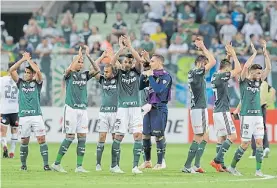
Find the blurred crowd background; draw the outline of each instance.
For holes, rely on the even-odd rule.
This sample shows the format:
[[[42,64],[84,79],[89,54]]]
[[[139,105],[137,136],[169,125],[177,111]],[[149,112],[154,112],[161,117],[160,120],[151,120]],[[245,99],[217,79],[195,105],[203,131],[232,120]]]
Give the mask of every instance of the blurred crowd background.
[[[271,56],[273,71],[269,78],[269,83],[277,89],[277,1],[208,1],[115,1],[111,2],[99,1],[81,1],[57,2],[50,10],[46,10],[43,6],[33,11],[32,15],[23,27],[10,27],[12,23],[1,21],[1,74],[5,76],[8,63],[15,62],[21,58],[22,52],[28,51],[40,66],[44,76],[44,85],[42,93],[42,105],[49,106],[62,106],[64,97],[64,86],[62,76],[63,71],[71,62],[72,56],[78,52],[79,47],[85,44],[89,46],[92,57],[96,59],[108,48],[112,48],[114,52],[118,49],[118,36],[128,34],[131,38],[133,47],[139,51],[144,49],[151,54],[155,53],[163,55],[166,59],[165,64],[166,69],[173,75],[173,99],[170,105],[176,107],[187,107],[189,103],[189,94],[187,86],[187,74],[193,65],[195,57],[199,54],[193,43],[196,37],[202,37],[207,48],[213,52],[218,62],[225,57],[225,50],[224,45],[231,42],[235,49],[242,66],[251,54],[250,42],[254,44],[258,52],[255,62],[264,66],[264,58],[262,54],[262,49],[259,43],[259,39],[265,39],[267,43],[267,48]],[[93,79],[89,85],[89,106],[99,106],[100,90],[97,82]],[[239,101],[239,92],[237,80],[231,80],[229,84],[231,95],[231,105],[235,106]],[[207,86],[208,102],[211,107],[214,101],[211,88],[209,87],[211,76],[218,68],[214,67],[207,76]],[[105,58],[100,64],[101,68],[110,61]],[[22,30],[17,33],[13,30]]]

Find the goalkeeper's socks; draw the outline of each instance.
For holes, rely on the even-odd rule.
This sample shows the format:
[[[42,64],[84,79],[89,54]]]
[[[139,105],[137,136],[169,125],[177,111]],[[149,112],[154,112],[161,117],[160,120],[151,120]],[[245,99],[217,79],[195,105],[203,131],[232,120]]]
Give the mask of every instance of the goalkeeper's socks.
[[[143,139],[143,147],[145,159],[145,161],[150,161],[151,159],[151,145],[152,147],[151,143],[151,139]]]

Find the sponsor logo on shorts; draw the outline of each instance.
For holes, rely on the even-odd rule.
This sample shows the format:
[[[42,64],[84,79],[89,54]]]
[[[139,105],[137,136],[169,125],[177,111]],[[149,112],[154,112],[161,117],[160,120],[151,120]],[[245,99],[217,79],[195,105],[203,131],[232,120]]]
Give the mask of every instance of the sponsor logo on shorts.
[[[248,134],[248,131],[244,131],[243,134],[246,135]]]
[[[24,114],[32,114],[36,113],[36,110],[21,110],[21,113]]]
[[[121,125],[121,120],[120,119],[116,119],[114,126],[115,131],[116,130],[119,130],[119,126]]]

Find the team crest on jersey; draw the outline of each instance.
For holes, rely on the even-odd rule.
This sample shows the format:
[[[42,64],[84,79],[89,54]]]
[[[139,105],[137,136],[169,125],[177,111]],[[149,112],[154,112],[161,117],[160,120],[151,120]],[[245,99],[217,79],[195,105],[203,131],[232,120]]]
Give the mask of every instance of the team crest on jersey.
[[[165,80],[163,80],[163,84],[166,84],[168,82]]]
[[[81,78],[84,79],[86,78],[86,74],[81,74]]]
[[[261,85],[260,84],[257,80],[255,83],[256,88],[257,87]]]
[[[132,71],[128,74],[131,76],[134,76],[135,75],[134,71]]]
[[[33,82],[31,82],[30,85],[30,87],[35,87],[35,83]]]
[[[115,84],[116,80],[115,82],[115,79],[112,79],[111,82],[111,84]]]

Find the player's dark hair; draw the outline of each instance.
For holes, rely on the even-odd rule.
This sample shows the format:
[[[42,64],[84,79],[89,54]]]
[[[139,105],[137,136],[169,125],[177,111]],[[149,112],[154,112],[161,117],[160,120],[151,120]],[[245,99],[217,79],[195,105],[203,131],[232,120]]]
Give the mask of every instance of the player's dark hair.
[[[163,63],[164,63],[164,57],[161,55],[157,54],[153,54],[152,57],[156,57],[157,58]]]
[[[127,58],[133,58],[135,57],[131,54],[129,53],[124,56]]]
[[[230,61],[228,59],[225,59],[221,60],[219,69],[223,69],[228,66],[232,65]]]
[[[249,71],[255,70],[259,70],[257,69],[262,70],[263,69],[261,65],[257,64],[253,64],[249,69]]]
[[[203,55],[199,55],[196,59],[195,61],[195,65],[198,63],[204,62],[209,60],[208,59],[207,57]]]
[[[30,65],[24,68],[29,69],[32,73],[36,73],[35,72],[31,66]]]

